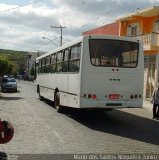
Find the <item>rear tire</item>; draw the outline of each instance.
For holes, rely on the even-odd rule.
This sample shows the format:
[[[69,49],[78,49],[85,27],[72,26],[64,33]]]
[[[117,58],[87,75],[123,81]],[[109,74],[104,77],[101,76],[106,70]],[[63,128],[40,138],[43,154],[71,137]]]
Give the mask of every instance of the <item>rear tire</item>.
[[[39,93],[39,85],[37,85],[37,93]]]
[[[39,99],[42,101],[44,101],[44,98],[45,97],[41,96],[40,91],[40,86],[39,89]]]
[[[54,103],[56,111],[59,113],[64,113],[64,109],[63,106],[60,105],[60,98],[59,93],[58,91],[55,95]]]

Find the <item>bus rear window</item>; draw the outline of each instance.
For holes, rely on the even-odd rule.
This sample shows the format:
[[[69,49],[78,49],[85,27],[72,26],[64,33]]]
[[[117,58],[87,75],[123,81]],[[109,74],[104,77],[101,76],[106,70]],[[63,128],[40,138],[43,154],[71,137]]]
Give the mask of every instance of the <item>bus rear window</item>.
[[[90,39],[89,42],[89,46],[90,54],[91,64],[95,66],[112,67],[121,67],[132,68],[136,67],[138,62],[139,44],[135,42],[123,41],[119,40],[103,39]]]

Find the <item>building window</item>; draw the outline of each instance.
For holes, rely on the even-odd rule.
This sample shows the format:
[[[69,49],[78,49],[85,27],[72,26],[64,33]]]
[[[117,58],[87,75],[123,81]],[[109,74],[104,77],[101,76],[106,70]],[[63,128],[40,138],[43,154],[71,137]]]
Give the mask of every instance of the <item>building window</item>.
[[[143,33],[140,31],[139,30],[139,24],[138,23],[134,23],[134,24],[129,25],[127,29],[127,35],[130,36],[135,36]]]
[[[156,60],[156,55],[145,55],[144,58],[144,62],[155,62]]]
[[[159,18],[158,20],[154,22],[153,32],[158,33],[159,33]]]
[[[131,26],[131,34],[132,36],[136,36],[137,34],[137,26],[133,26],[132,28]]]

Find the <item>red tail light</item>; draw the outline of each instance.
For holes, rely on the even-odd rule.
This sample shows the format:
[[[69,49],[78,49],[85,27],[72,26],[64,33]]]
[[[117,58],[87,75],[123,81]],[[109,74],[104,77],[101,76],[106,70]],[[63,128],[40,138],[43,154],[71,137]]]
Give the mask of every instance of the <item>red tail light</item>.
[[[119,99],[120,98],[120,94],[109,94],[109,99]]]
[[[94,95],[96,94],[92,95],[92,99],[96,99],[96,95]]]
[[[98,97],[94,94],[84,94],[84,98],[92,99],[94,100]]]

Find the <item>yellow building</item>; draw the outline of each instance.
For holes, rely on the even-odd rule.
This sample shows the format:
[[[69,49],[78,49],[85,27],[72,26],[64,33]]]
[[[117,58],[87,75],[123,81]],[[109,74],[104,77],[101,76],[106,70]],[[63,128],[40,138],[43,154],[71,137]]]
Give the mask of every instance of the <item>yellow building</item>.
[[[119,26],[119,35],[122,36],[130,36],[133,38],[141,40],[143,42],[144,52],[144,60],[145,64],[144,77],[144,97],[146,98],[150,98],[155,87],[156,88],[157,87],[159,80],[159,6],[154,6],[146,9],[140,10],[139,10],[135,13],[133,13],[119,19],[118,18]]]

